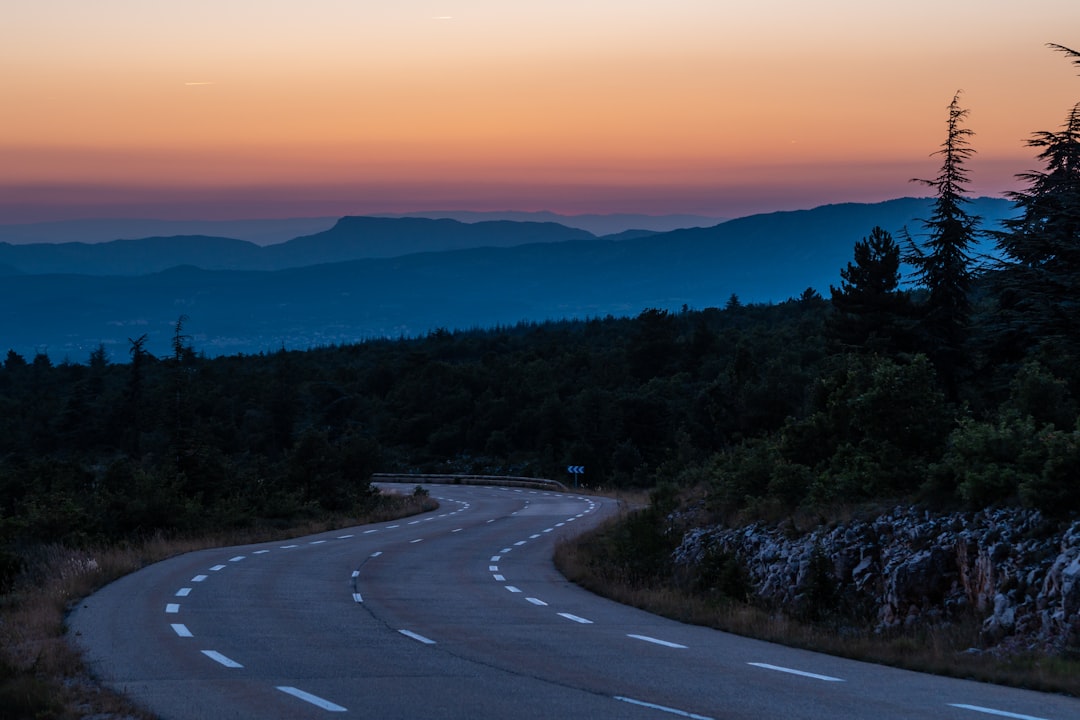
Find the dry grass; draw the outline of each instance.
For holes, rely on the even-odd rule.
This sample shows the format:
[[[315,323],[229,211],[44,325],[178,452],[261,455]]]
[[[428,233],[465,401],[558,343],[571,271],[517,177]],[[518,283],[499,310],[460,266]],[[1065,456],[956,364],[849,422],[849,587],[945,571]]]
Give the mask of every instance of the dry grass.
[[[746,603],[695,594],[669,583],[635,584],[618,575],[617,564],[597,553],[604,546],[603,535],[619,520],[613,520],[607,525],[556,546],[555,562],[559,570],[570,580],[599,595],[673,619],[767,641],[875,663],[948,676],[966,678],[1036,690],[1080,696],[1080,660],[1034,654],[1003,656],[970,650],[978,645],[979,623],[974,619],[967,623],[930,626],[887,634],[875,633],[871,628],[835,619],[813,624]]]
[[[362,518],[329,518],[282,531],[265,528],[178,539],[156,536],[129,545],[75,550],[58,545],[41,546],[23,553],[24,569],[12,592],[0,596],[0,720],[26,718],[63,720],[86,717],[150,720],[153,716],[137,708],[124,697],[98,685],[90,676],[80,652],[67,641],[65,620],[69,607],[109,582],[159,560],[200,549],[284,539],[359,524],[389,520],[435,509],[439,503],[427,497],[397,496],[374,512]]]

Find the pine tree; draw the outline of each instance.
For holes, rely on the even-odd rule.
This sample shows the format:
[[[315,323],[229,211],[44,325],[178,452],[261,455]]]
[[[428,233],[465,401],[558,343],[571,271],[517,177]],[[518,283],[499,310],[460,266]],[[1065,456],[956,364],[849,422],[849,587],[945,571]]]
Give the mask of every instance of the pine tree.
[[[964,164],[974,153],[968,142],[973,132],[961,124],[969,112],[959,106],[959,90],[948,107],[947,138],[935,154],[944,158],[941,170],[936,179],[914,180],[935,189],[936,195],[932,217],[922,222],[929,233],[921,248],[913,245],[908,260],[915,268],[915,279],[929,291],[923,321],[929,344],[927,348],[950,397],[955,398],[959,373],[964,364],[964,350],[968,335],[972,308],[969,296],[974,277],[975,262],[970,252],[980,233],[978,217],[967,212],[963,206],[971,201],[965,194],[969,176]]]
[[[907,344],[902,337],[907,335],[906,322],[910,314],[907,296],[899,290],[901,253],[900,248],[889,232],[879,227],[874,227],[869,235],[854,245],[854,262],[840,270],[841,283],[839,288],[830,285],[831,301],[835,311],[829,322],[830,335],[844,348],[873,353],[891,354]]]
[[[1044,169],[1018,175],[1027,185],[1027,189],[1007,194],[1018,210],[1017,216],[1003,222],[1004,230],[995,234],[997,245],[1005,260],[1003,272],[999,276],[999,299],[1004,333],[1012,336],[1013,342],[1025,346],[1041,343],[1052,344],[1075,355],[1080,349],[1080,107],[1079,103],[1071,109],[1061,130],[1036,132],[1026,144],[1039,150],[1037,157],[1044,165]],[[1080,66],[1080,53],[1058,45],[1050,45],[1053,49],[1065,52]]]

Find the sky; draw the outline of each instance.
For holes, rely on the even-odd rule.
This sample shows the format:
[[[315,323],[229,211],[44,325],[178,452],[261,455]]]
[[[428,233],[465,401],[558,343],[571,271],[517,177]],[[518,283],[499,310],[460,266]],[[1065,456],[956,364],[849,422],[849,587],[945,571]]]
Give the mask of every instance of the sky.
[[[1080,48],[1080,2],[1070,0],[906,0],[901,4],[854,0],[759,0],[751,4],[709,0],[396,0],[4,0],[0,26],[0,222],[31,222],[89,217],[208,219],[333,215],[430,210],[549,210],[566,213],[694,213],[721,217],[928,194],[910,179],[936,175],[950,100],[960,90],[976,154],[968,164],[971,195],[996,195],[1018,187],[1015,175],[1039,167],[1025,141],[1036,131],[1059,129],[1080,95],[1076,67],[1045,43]]]

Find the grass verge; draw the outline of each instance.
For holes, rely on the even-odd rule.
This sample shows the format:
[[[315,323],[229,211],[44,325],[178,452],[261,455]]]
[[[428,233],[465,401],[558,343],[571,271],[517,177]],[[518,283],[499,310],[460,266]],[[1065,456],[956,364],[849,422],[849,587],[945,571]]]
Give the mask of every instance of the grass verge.
[[[150,720],[154,717],[120,695],[102,686],[93,679],[80,651],[66,637],[66,614],[72,605],[117,578],[164,559],[199,549],[272,541],[417,514],[438,508],[438,503],[425,495],[387,495],[377,508],[361,517],[328,517],[286,529],[263,527],[184,538],[152,537],[122,545],[78,549],[56,545],[42,545],[21,552],[23,570],[10,592],[0,595],[0,720],[73,720],[77,718]]]
[[[810,623],[745,602],[694,592],[673,577],[635,572],[641,563],[624,555],[634,550],[625,543],[628,516],[624,514],[587,533],[557,544],[555,566],[571,581],[599,595],[673,619],[749,637],[853,659],[929,673],[1076,696],[1080,696],[1080,660],[1036,654],[1018,654],[1003,656],[971,650],[978,646],[979,622],[974,617],[967,622],[914,628],[890,633],[876,633],[868,624],[837,617]]]

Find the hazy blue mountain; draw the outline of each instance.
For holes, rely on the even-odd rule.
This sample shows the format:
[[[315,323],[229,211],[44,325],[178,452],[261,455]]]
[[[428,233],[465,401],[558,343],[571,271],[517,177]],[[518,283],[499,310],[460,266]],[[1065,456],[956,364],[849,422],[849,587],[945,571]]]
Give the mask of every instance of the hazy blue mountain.
[[[438,328],[484,327],[521,321],[639,314],[643,309],[722,306],[733,292],[745,302],[781,302],[811,287],[825,295],[853,254],[853,245],[877,224],[897,234],[906,226],[916,238],[922,230],[916,219],[929,213],[930,200],[905,199],[872,205],[833,205],[806,211],[768,214],[730,221],[711,228],[688,229],[618,241],[596,237],[504,247],[484,247],[323,264],[272,271],[214,271],[185,266],[145,276],[14,275],[0,283],[0,352],[9,347],[27,355],[45,347],[53,358],[83,362],[100,341],[117,361],[127,358],[127,339],[148,333],[150,352],[167,353],[173,324],[184,313],[196,350],[212,355],[352,342],[370,337],[412,335]],[[970,208],[991,223],[1011,212],[1011,204],[1001,200],[980,200]],[[341,222],[342,233],[365,222]]]
[[[302,235],[312,234],[332,227],[338,218],[334,217],[296,218],[209,221],[203,220],[168,220],[124,218],[71,220],[20,224],[0,224],[0,242],[15,244],[44,243],[98,243],[121,239],[191,235],[226,237],[248,241],[260,245],[280,243]]]
[[[364,258],[384,258],[424,252],[443,251],[477,247],[502,247],[535,243],[550,243],[594,238],[592,233],[551,222],[486,221],[467,223],[451,219],[437,219],[406,217],[396,218],[365,216],[343,217],[329,230],[265,248],[263,252],[273,267],[278,269]]]
[[[191,265],[205,269],[270,270],[367,258],[389,257],[422,252],[489,246],[506,246],[593,238],[592,233],[552,223],[493,221],[466,223],[448,219],[348,217],[338,220],[331,229],[268,246],[260,246],[241,240],[200,236],[158,237],[97,243],[40,243],[18,245],[0,242],[0,263],[29,274],[66,273],[109,275],[133,275],[157,272],[179,265]]]
[[[154,237],[133,240],[117,240],[99,243],[69,243],[16,245],[0,242],[0,263],[14,267],[25,274],[70,273],[101,275],[136,275],[158,272],[174,266],[188,264],[209,269],[262,268],[262,248],[250,242],[222,237],[192,236]]]
[[[647,215],[643,214],[586,214],[568,215],[545,211],[531,212],[513,211],[489,212],[445,210],[395,214],[380,214],[376,217],[401,217],[448,218],[470,223],[488,220],[506,220],[518,222],[553,222],[569,227],[584,229],[597,236],[611,235],[630,230],[647,230],[655,232],[665,232],[677,229],[696,227],[709,227],[725,221],[725,218],[688,214]]]

